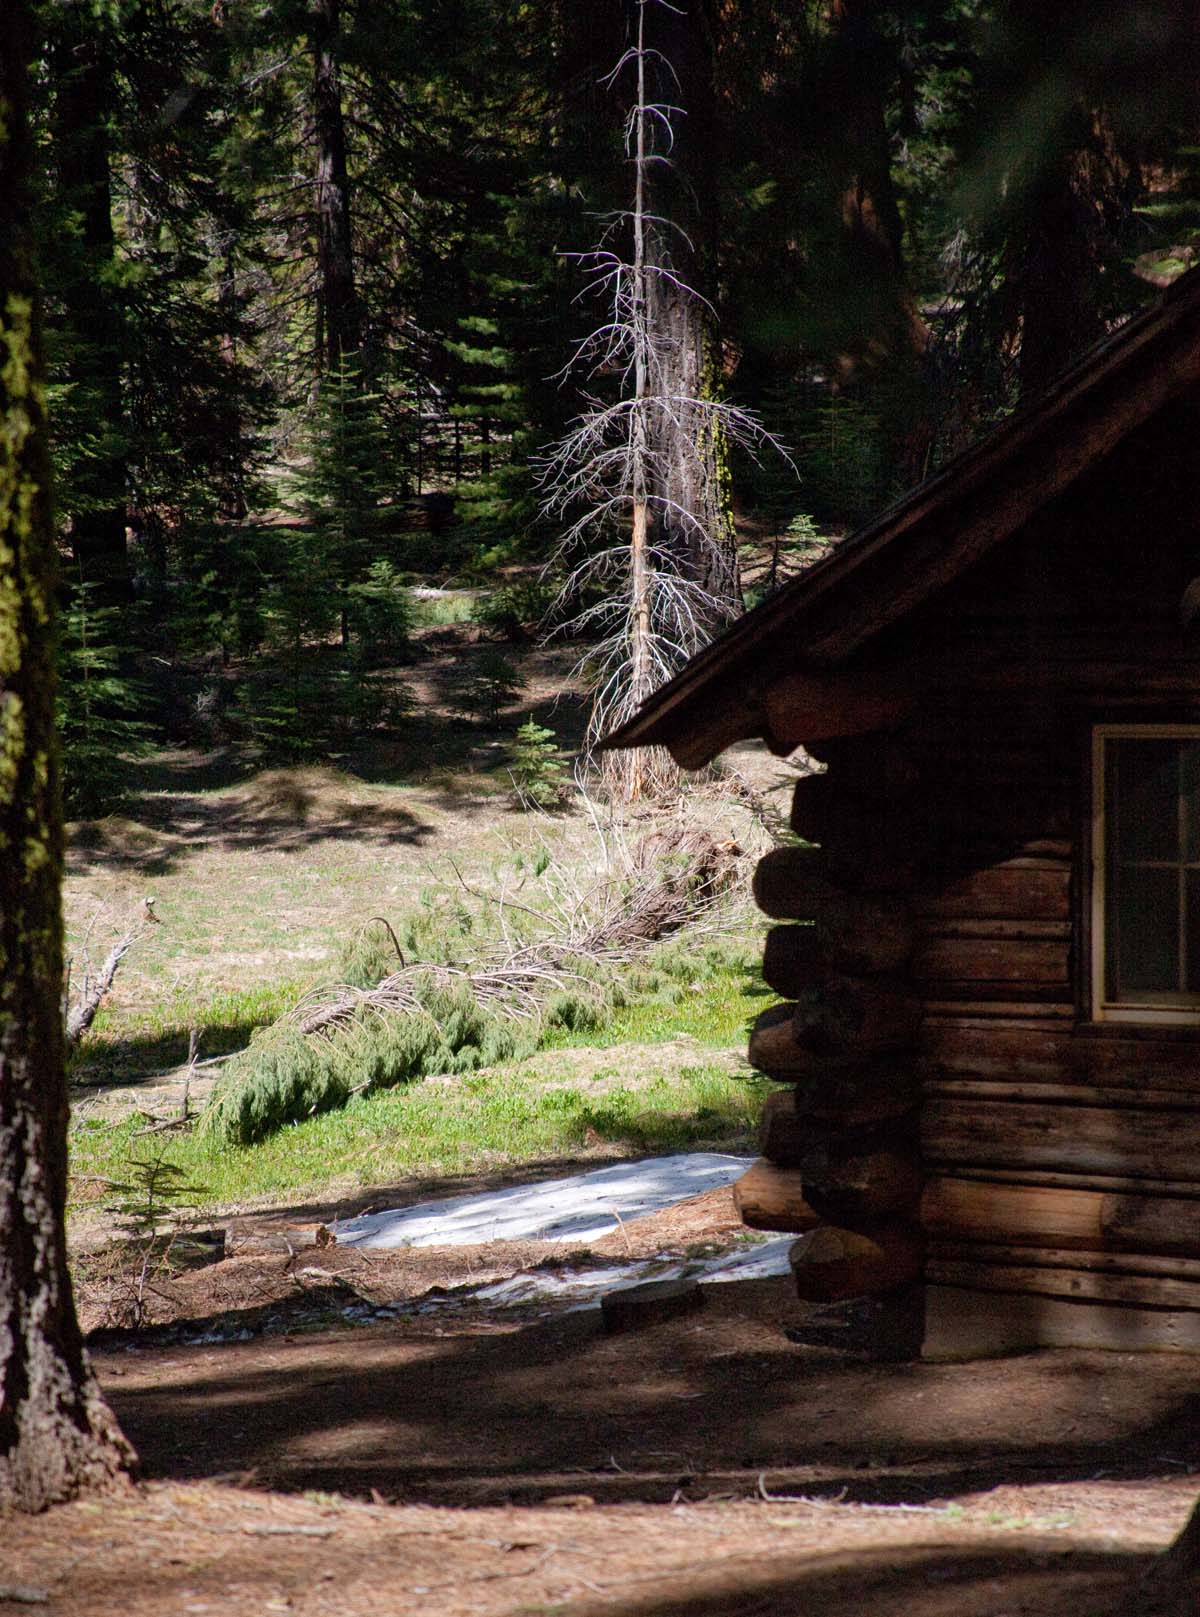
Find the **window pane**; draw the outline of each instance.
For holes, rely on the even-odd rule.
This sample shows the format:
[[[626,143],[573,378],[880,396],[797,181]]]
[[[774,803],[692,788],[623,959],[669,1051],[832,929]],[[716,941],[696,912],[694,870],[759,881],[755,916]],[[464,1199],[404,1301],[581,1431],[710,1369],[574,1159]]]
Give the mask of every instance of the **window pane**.
[[[1183,798],[1185,860],[1191,862],[1200,861],[1200,742],[1190,741],[1180,744],[1180,781]]]
[[[1186,890],[1187,961],[1185,989],[1190,993],[1200,994],[1200,869],[1185,872]]]
[[[1118,866],[1110,875],[1106,919],[1107,940],[1106,955],[1109,966],[1108,996],[1115,999],[1158,991],[1178,992],[1179,986],[1179,881],[1177,869]]]
[[[1109,744],[1110,765],[1108,787],[1109,844],[1119,864],[1131,860],[1177,860],[1179,856],[1179,802],[1181,741],[1165,739],[1120,740]]]

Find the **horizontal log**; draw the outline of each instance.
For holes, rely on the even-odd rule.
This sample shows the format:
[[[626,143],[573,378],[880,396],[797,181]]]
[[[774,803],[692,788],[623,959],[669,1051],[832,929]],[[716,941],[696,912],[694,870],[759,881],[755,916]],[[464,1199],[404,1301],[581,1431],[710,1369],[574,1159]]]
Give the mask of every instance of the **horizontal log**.
[[[796,1020],[801,1011],[810,1016],[812,1005],[785,1001],[758,1015],[752,1027],[747,1057],[751,1066],[778,1082],[796,1084],[800,1110],[836,1119],[850,1108],[880,1106],[879,1116],[896,1116],[896,1103],[902,1096],[905,1110],[914,1103],[918,1089],[911,1068],[886,1054],[881,1060],[863,1058],[871,1050],[861,1038],[838,1054],[831,1050],[820,1054],[797,1043]]]
[[[1200,1183],[1200,1113],[1191,1107],[1170,1112],[1158,1110],[991,1101],[977,1098],[930,1096],[921,1110],[921,1150],[930,1163],[1004,1167],[1008,1169],[1041,1168],[1067,1172],[1153,1177]]]
[[[795,925],[779,926],[768,929],[764,943],[762,975],[768,987],[777,994],[793,996],[816,979],[834,969],[824,942],[811,922]]]
[[[933,1284],[995,1292],[1054,1296],[1093,1302],[1129,1304],[1167,1309],[1200,1310],[1200,1282],[1165,1277],[1096,1272],[1091,1270],[1005,1266],[931,1259],[926,1262],[926,1279]]]
[[[838,805],[844,805],[849,798],[839,776],[828,770],[800,777],[793,789],[790,816],[790,828],[800,837],[818,844],[822,842]]]
[[[1044,1021],[1019,1025],[958,1016],[953,1018],[933,1016],[927,1011],[916,1041],[916,1063],[923,1080],[928,1081],[940,1076],[969,1076],[1058,1081],[1072,1077],[1070,1062],[1071,1033]]]
[[[1189,1309],[1173,1310],[1024,1293],[997,1294],[980,1289],[929,1284],[925,1288],[925,1334],[921,1357],[927,1360],[959,1360],[993,1356],[1040,1347],[1096,1349],[1114,1351],[1171,1351],[1200,1352],[1200,1315]]]
[[[918,917],[934,920],[944,918],[1070,920],[1070,865],[1064,861],[1020,857],[963,875],[936,890],[915,893],[913,905]]]
[[[789,674],[770,684],[761,697],[766,724],[766,738],[771,749],[784,755],[799,745],[897,727],[914,709],[917,697],[915,684],[902,670],[870,668],[862,670]]]
[[[1083,1249],[1063,1249],[930,1239],[926,1250],[927,1260],[1016,1267],[1053,1268],[1090,1271],[1105,1274],[1156,1276],[1200,1282],[1200,1256],[1149,1255],[1117,1250],[1094,1251]]]
[[[794,1003],[786,1002],[772,1007],[758,1016],[753,1024],[748,1047],[748,1060],[751,1066],[778,1082],[790,1083],[800,1079],[818,1079],[824,1077],[830,1064],[797,1046],[794,1035]]]
[[[1055,1084],[1032,1081],[1012,1083],[975,1078],[954,1079],[937,1077],[927,1079],[924,1085],[925,1096],[954,1097],[993,1101],[1024,1101],[1037,1104],[1055,1104],[1126,1108],[1136,1096],[1136,1105],[1142,1109],[1178,1111],[1182,1109],[1191,1111],[1191,1098],[1173,1090],[1103,1088],[1082,1084]]]
[[[851,888],[887,892],[909,891],[916,882],[920,853],[928,841],[928,818],[909,813],[891,796],[867,800],[854,797],[841,789],[838,774],[832,773],[802,778],[794,789],[790,823],[792,830],[808,841],[820,844],[830,877]]]
[[[866,801],[901,800],[921,780],[921,766],[905,734],[900,735],[876,734],[864,737],[828,739],[820,746],[821,759],[828,765],[825,775],[833,778],[838,793],[842,796]],[[797,792],[804,781],[798,781],[796,785]]]
[[[900,850],[890,849],[876,841],[855,841],[849,846],[829,841],[821,846],[798,846],[772,850],[760,860],[753,879],[753,894],[758,907],[772,919],[817,919],[815,905],[833,902],[838,894],[878,894],[888,897],[907,894],[918,882],[910,843]]]
[[[913,926],[903,904],[841,897],[832,903],[813,905],[812,924],[772,927],[766,934],[762,972],[765,980],[775,991],[792,997],[818,977],[833,974],[874,975],[895,972],[908,959],[913,943]]]
[[[885,1132],[892,1140],[913,1137],[912,1113],[916,1098],[910,1086],[899,1087],[896,1073],[884,1071],[862,1077],[872,1080],[849,1090],[841,1104],[831,1105],[826,1087],[818,1087],[813,1106],[803,1107],[795,1088],[779,1089],[766,1097],[760,1117],[759,1147],[763,1156],[780,1167],[799,1167],[803,1158],[818,1146],[825,1147],[832,1141],[858,1140],[864,1149],[872,1148]]]
[[[759,1159],[733,1184],[733,1199],[744,1224],[754,1229],[790,1233],[801,1233],[814,1229],[822,1222],[821,1217],[807,1202],[800,1172],[783,1168]]]
[[[816,1143],[803,1157],[800,1168],[808,1200],[819,1213],[832,1222],[857,1228],[884,1216],[912,1214],[921,1196],[922,1176],[916,1152],[902,1141],[865,1148],[855,1147],[853,1136],[840,1141]]]
[[[830,880],[824,856],[819,848],[788,847],[771,850],[758,861],[752,880],[752,890],[755,903],[770,918],[780,920],[812,920],[814,905],[833,903],[844,899],[846,893]]]
[[[911,1113],[919,1098],[918,1085],[912,1070],[900,1063],[879,1062],[842,1069],[831,1067],[811,1077],[798,1079],[790,1092],[798,1115],[828,1126],[850,1130],[885,1123],[897,1123]]]
[[[1200,1096],[1200,1028],[1179,1028],[1176,1037],[1157,1038],[1147,1029],[1144,1037],[1134,1038],[1117,1034],[1079,1038],[1071,1042],[1068,1059],[1074,1073],[1098,1085],[1120,1087],[1146,1087],[1179,1089]]]
[[[1070,940],[1073,934],[1071,922],[1064,920],[945,917],[939,918],[924,917],[920,926],[915,929],[925,938],[976,939],[1031,941]]]
[[[763,1157],[780,1167],[791,1168],[797,1167],[803,1153],[811,1142],[812,1118],[799,1112],[795,1090],[790,1088],[773,1091],[767,1096],[760,1115],[759,1144]]]
[[[944,992],[948,983],[960,984],[977,998],[983,985],[994,995],[1011,993],[1017,997],[1036,997],[1048,990],[1061,998],[1070,980],[1070,943],[1065,940],[1023,940],[1008,938],[955,938],[924,938],[915,948],[909,968],[913,979],[930,985],[935,991]]]
[[[825,1057],[869,1059],[904,1048],[913,1039],[920,1021],[923,1005],[902,980],[868,979],[845,976],[829,976],[797,997],[793,1023],[794,1040],[800,1048]]]
[[[926,1184],[920,1202],[920,1224],[932,1238],[942,1240],[966,1239],[1010,1245],[1092,1250],[1110,1249],[1151,1254],[1200,1254],[1200,1199],[1043,1186],[990,1183],[939,1175]]]
[[[1051,1024],[1074,1024],[1078,1018],[1074,1002],[1066,999],[1028,1000],[988,998],[952,998],[942,995],[939,985],[926,985],[925,1015],[940,1018],[967,1017],[990,1021],[999,1026],[1043,1020]]]
[[[825,1224],[793,1245],[789,1257],[798,1295],[802,1301],[831,1303],[862,1296],[876,1296],[900,1289],[918,1279],[922,1265],[922,1243],[918,1232],[899,1222],[880,1224],[869,1232],[853,1231]]]

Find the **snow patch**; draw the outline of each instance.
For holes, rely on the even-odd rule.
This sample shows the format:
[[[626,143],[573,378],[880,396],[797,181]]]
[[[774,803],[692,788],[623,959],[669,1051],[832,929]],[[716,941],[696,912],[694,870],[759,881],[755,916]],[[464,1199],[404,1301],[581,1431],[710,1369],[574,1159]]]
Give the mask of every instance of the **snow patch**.
[[[408,1208],[368,1214],[331,1226],[340,1244],[372,1249],[483,1243],[494,1240],[533,1240],[586,1242],[598,1238],[631,1221],[733,1181],[749,1168],[752,1158],[716,1153],[693,1153],[608,1165],[590,1172],[528,1185],[422,1203]]]

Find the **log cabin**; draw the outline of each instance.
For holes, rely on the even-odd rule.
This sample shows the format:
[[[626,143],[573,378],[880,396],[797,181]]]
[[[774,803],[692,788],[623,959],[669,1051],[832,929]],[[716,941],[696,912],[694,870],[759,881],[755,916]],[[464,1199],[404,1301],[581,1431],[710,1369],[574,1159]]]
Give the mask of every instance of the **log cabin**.
[[[755,899],[768,918],[763,975],[781,1001],[755,1023],[749,1061],[776,1084],[762,1119],[762,1156],[736,1190],[744,1219],[756,1227],[795,1231],[792,1266],[802,1301],[875,1300],[875,1348],[886,1357],[970,1357],[1045,1345],[1200,1351],[1200,476],[1200,271],[1091,351],[1046,392],[738,622],[653,696],[608,746],[664,745],[684,767],[704,767],[732,742],[757,737],[780,756],[802,747],[818,767],[796,781],[791,822],[797,841],[766,854],[755,873]]]

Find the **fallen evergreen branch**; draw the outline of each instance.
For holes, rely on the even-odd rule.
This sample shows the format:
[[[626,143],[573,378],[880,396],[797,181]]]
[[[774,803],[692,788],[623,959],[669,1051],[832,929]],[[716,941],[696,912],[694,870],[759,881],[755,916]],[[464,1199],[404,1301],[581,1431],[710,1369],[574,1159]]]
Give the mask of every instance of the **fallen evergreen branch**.
[[[546,911],[515,903],[503,887],[494,899],[500,935],[473,966],[428,962],[404,963],[368,987],[341,982],[314,990],[227,1064],[200,1122],[203,1129],[232,1144],[251,1145],[289,1123],[343,1106],[354,1095],[387,1088],[433,1073],[462,1073],[532,1053],[551,1028],[597,1026],[610,1009],[616,970],[673,934],[703,922],[734,881],[741,849],[694,830],[677,829],[645,838],[618,876],[608,872],[585,889],[554,895]],[[455,870],[461,888],[481,903],[491,898],[471,888]],[[518,911],[525,931],[518,937],[510,923]]]

